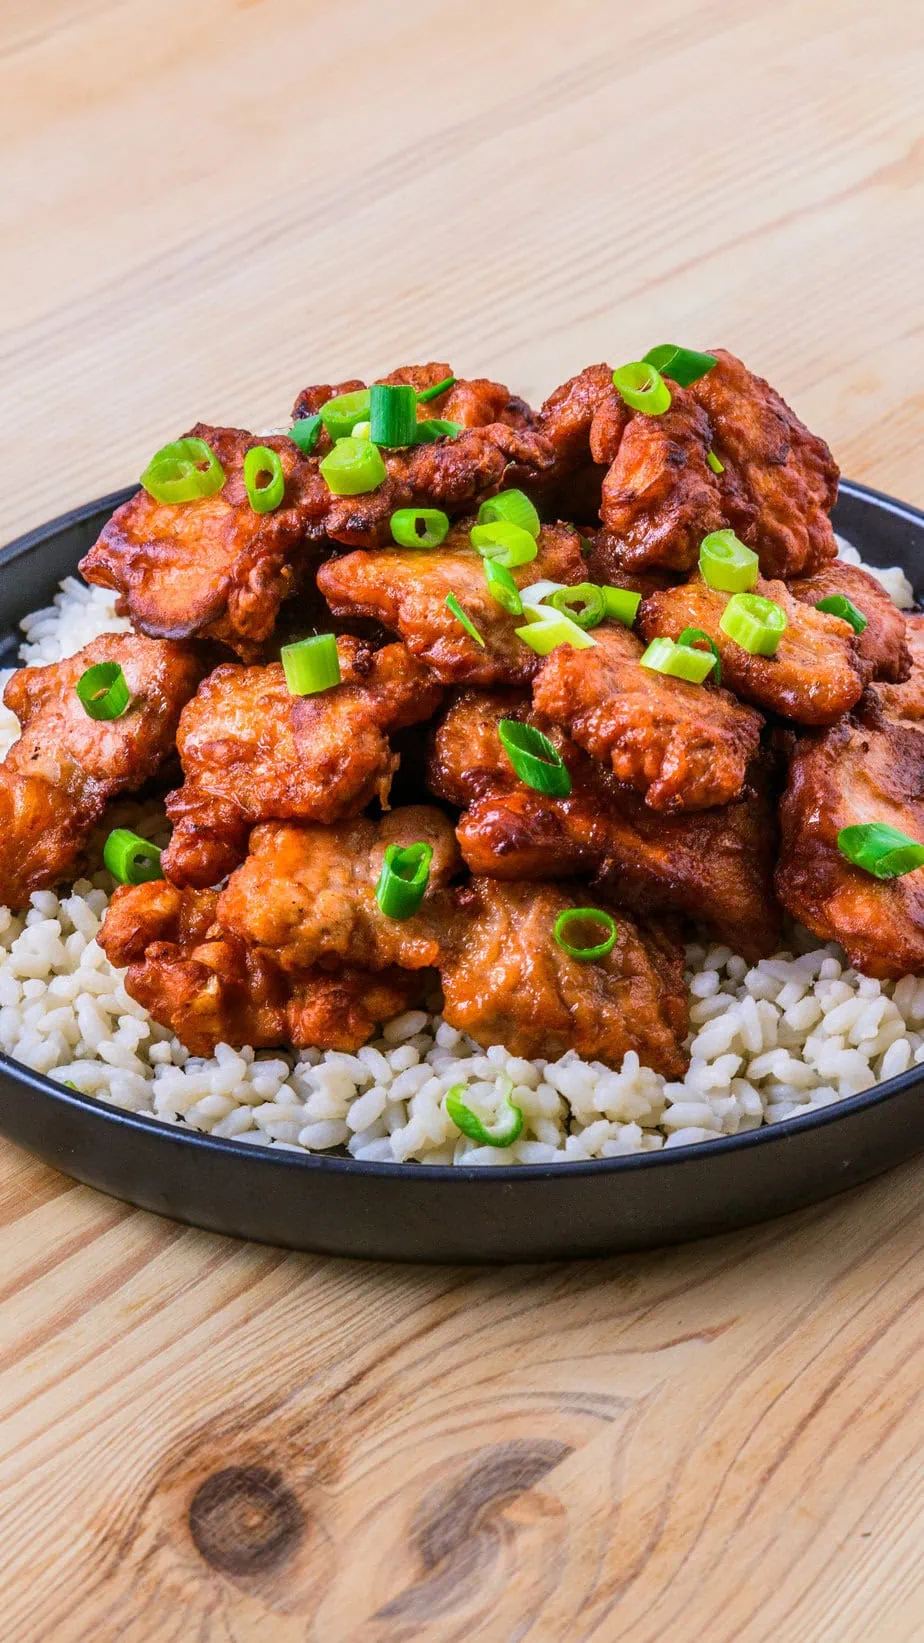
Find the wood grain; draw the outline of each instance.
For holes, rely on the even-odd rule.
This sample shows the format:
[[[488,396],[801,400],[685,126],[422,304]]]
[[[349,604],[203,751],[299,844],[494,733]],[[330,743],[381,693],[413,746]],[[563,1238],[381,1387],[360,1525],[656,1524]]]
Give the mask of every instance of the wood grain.
[[[924,503],[924,337],[919,300],[924,248],[924,42],[916,0],[668,0],[425,4],[423,0],[197,0],[7,0],[0,13],[1,471],[5,537],[134,477],[153,447],[200,416],[258,425],[283,417],[301,384],[431,356],[501,377],[532,398],[592,359],[632,357],[658,339],[726,343],[767,374],[831,440],[847,473]],[[615,1643],[916,1643],[924,1633],[920,1279],[924,1221],[919,1164],[788,1221],[690,1248],[600,1263],[484,1272],[384,1268],[287,1255],[172,1226],[77,1187],[6,1147],[0,1148],[0,1456],[4,1643],[469,1643]]]

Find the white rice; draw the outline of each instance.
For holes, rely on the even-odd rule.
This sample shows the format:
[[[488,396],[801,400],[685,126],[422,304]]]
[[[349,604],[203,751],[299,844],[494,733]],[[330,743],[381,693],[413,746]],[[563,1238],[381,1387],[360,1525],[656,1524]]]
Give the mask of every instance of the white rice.
[[[126,825],[163,842],[164,812],[128,802],[114,807],[91,855],[97,869],[66,893],[36,892],[25,916],[0,907],[0,1049],[25,1064],[118,1107],[246,1143],[313,1152],[342,1148],[362,1160],[489,1165],[580,1160],[654,1151],[736,1134],[835,1103],[924,1061],[924,976],[884,983],[857,975],[836,945],[817,947],[806,931],[791,930],[788,949],[751,967],[726,946],[698,942],[687,946],[691,1064],[683,1082],[667,1082],[629,1053],[618,1071],[570,1052],[554,1063],[516,1059],[501,1046],[482,1049],[435,1014],[411,1010],[385,1026],[381,1037],[353,1055],[307,1049],[298,1056],[218,1047],[213,1058],[194,1057],[132,1000],[95,940],[114,884],[99,864],[102,839],[111,825]],[[42,665],[73,653],[100,633],[129,626],[114,613],[114,596],[67,578],[52,607],[24,619],[23,662]],[[461,1136],[445,1110],[445,1096],[454,1085],[465,1085],[465,1099],[487,1124],[502,1116],[504,1092],[511,1086],[525,1119],[521,1136],[509,1150],[479,1145]],[[903,609],[914,601],[901,569],[869,567]],[[0,708],[0,757],[19,734],[16,718]],[[860,564],[856,550],[841,542],[842,556]]]

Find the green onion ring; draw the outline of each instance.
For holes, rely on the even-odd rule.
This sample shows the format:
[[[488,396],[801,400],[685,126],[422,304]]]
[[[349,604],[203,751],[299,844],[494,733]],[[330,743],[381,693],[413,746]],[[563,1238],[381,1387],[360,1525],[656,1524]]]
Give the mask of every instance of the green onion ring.
[[[504,1075],[504,1084],[510,1087],[504,1089],[503,1104],[505,1109],[506,1125],[501,1118],[493,1127],[486,1126],[463,1099],[468,1087],[462,1083],[451,1087],[445,1098],[445,1108],[450,1118],[463,1135],[479,1144],[499,1148],[511,1147],[522,1132],[524,1122],[522,1109],[510,1099],[513,1087],[508,1075]]]
[[[717,664],[715,656],[679,643],[665,636],[659,636],[652,640],[639,660],[639,665],[662,675],[682,679],[690,683],[703,684]]]
[[[203,440],[192,435],[164,446],[154,456],[141,476],[140,484],[158,502],[169,505],[205,499],[220,491],[226,480],[225,471],[211,447]]]
[[[325,632],[282,647],[279,653],[289,693],[294,696],[303,696],[320,693],[339,684],[342,679],[336,636]]]
[[[110,721],[121,717],[131,705],[132,697],[121,666],[114,662],[101,662],[90,667],[81,675],[76,685],[76,693],[87,715],[96,721]]]
[[[759,575],[759,556],[739,540],[733,531],[726,529],[707,535],[700,544],[699,567],[704,581],[714,589],[730,593],[749,592],[756,586]]]
[[[614,371],[612,377],[613,383],[623,399],[632,409],[652,416],[664,414],[671,406],[671,394],[659,372],[653,365],[643,362],[631,362]]]
[[[550,594],[546,602],[549,606],[571,618],[581,629],[586,631],[596,627],[603,621],[606,613],[604,596],[601,588],[594,583],[584,583],[574,586],[566,587]]]
[[[698,648],[705,643],[715,660],[715,666],[710,682],[718,686],[721,682],[722,675],[721,656],[717,646],[705,631],[696,627],[688,627],[681,632],[676,642],[680,646],[686,646],[690,648]]]
[[[243,468],[244,481],[250,505],[254,512],[263,514],[275,511],[283,501],[285,492],[285,476],[279,454],[267,446],[257,446],[249,449],[245,454]],[[261,479],[268,475],[267,481],[261,485]]]
[[[400,921],[408,919],[418,911],[427,889],[433,852],[432,846],[420,841],[404,847],[393,844],[386,848],[375,894],[379,907],[385,917]]]
[[[849,598],[843,595],[832,595],[824,598],[816,603],[815,608],[823,612],[831,614],[847,622],[858,636],[864,632],[868,625],[868,620]]]
[[[555,942],[571,957],[580,962],[594,962],[608,955],[616,944],[618,932],[616,922],[608,912],[594,908],[574,908],[565,909],[556,919],[553,931]],[[564,937],[569,925],[577,922],[592,922],[603,927],[607,932],[603,940],[594,945],[579,947],[573,945]]]
[[[478,525],[482,526],[503,522],[513,524],[528,532],[534,539],[538,537],[541,527],[538,513],[533,503],[525,493],[517,489],[509,489],[483,501],[478,511]]]
[[[788,625],[787,613],[779,604],[754,593],[736,593],[729,599],[719,623],[723,632],[751,656],[773,657]]]
[[[368,419],[370,414],[370,389],[362,389],[334,397],[321,407],[320,414],[321,420],[332,441],[351,436],[354,425],[358,422]]]
[[[319,468],[331,493],[338,496],[354,496],[375,491],[387,477],[387,469],[377,446],[369,440],[343,438],[338,440],[329,454],[320,461]]]
[[[391,448],[405,447],[415,443],[417,436],[417,396],[413,386],[402,384],[374,384],[370,391],[370,437],[374,444]]]
[[[667,344],[657,346],[646,353],[642,362],[652,365],[663,375],[676,382],[679,386],[688,387],[709,373],[717,364],[717,358],[709,354],[686,349],[676,345]]]
[[[516,775],[526,785],[536,791],[552,797],[561,798],[569,796],[572,786],[570,775],[558,751],[545,735],[534,727],[512,719],[501,719],[498,725],[498,736]]]
[[[600,590],[603,596],[605,618],[618,621],[629,628],[634,624],[641,601],[641,594],[629,590],[605,585]]]
[[[842,855],[854,865],[880,879],[890,879],[904,875],[924,865],[924,847],[905,833],[885,823],[853,824],[840,830],[837,837],[837,846]]]
[[[103,857],[104,865],[121,884],[138,885],[164,878],[161,866],[162,849],[129,830],[118,828],[110,833],[104,846]]]
[[[393,540],[400,546],[411,548],[435,548],[442,544],[449,532],[450,524],[448,517],[442,510],[431,508],[408,508],[398,509],[391,515],[390,527]]]

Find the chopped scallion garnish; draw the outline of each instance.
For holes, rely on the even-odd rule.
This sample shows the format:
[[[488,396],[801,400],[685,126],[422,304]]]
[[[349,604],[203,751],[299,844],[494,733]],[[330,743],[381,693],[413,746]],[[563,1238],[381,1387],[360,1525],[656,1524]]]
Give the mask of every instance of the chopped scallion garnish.
[[[377,446],[369,440],[340,438],[330,453],[320,461],[319,468],[332,494],[340,496],[353,496],[374,491],[387,478],[387,469]]]
[[[429,508],[409,508],[397,509],[391,516],[390,527],[393,540],[399,545],[405,547],[433,548],[439,546],[445,539],[451,526],[448,517],[442,510]]]
[[[391,920],[406,920],[418,911],[427,889],[433,852],[432,846],[423,842],[417,842],[406,847],[391,844],[386,848],[375,895],[382,913]]]
[[[296,444],[304,455],[310,455],[314,450],[317,444],[323,423],[320,414],[313,414],[295,422],[290,430],[290,437]]]
[[[713,449],[708,449],[706,458],[707,463],[714,474],[719,475],[723,474],[725,470],[724,465],[720,460]]]
[[[639,660],[639,665],[657,673],[699,684],[703,683],[716,666],[715,656],[679,643],[664,635],[652,640]]]
[[[681,632],[676,642],[680,646],[695,648],[705,645],[715,659],[715,667],[711,682],[717,685],[721,683],[722,674],[720,653],[715,643],[704,630],[696,627],[688,627]]]
[[[601,589],[604,602],[604,613],[606,618],[613,619],[627,626],[632,626],[635,621],[641,601],[641,595],[626,589],[605,585]]]
[[[683,387],[687,387],[703,377],[715,367],[717,360],[715,356],[683,348],[676,345],[666,344],[657,346],[644,355],[644,362],[653,366],[662,374]]]
[[[121,666],[114,662],[101,662],[90,667],[81,676],[76,685],[76,692],[87,715],[98,721],[114,720],[126,712],[131,703],[131,694]]]
[[[517,489],[510,489],[482,502],[478,515],[478,524],[482,526],[502,522],[513,524],[528,532],[533,538],[537,538],[541,527],[538,513],[533,503],[525,493]]]
[[[726,606],[719,624],[723,632],[749,654],[767,657],[773,656],[788,625],[787,612],[778,604],[755,593],[735,593]]]
[[[617,938],[617,924],[609,913],[598,908],[575,908],[564,910],[556,919],[553,932],[557,944],[571,957],[580,962],[593,962],[606,956],[615,946]],[[575,944],[567,939],[566,932],[570,929],[576,933],[576,927],[589,925],[603,932],[603,938],[594,943]]]
[[[255,512],[262,514],[274,511],[283,502],[285,490],[285,478],[279,454],[265,445],[250,448],[245,455],[243,467],[244,480],[250,505]]]
[[[508,570],[496,560],[487,557],[484,561],[484,569],[487,585],[493,599],[512,615],[521,616],[524,608],[519,590],[516,583]]]
[[[204,499],[217,493],[223,487],[226,477],[224,469],[210,446],[201,438],[190,436],[164,446],[155,455],[142,474],[140,484],[159,503],[172,504]]]
[[[104,866],[122,884],[136,885],[164,878],[161,863],[162,852],[160,848],[129,830],[120,828],[112,831],[105,842],[103,854]]]
[[[370,415],[370,390],[362,389],[334,397],[323,406],[319,413],[323,424],[333,441],[349,437],[356,423],[368,419]]]
[[[558,751],[545,735],[534,727],[512,719],[502,719],[498,726],[498,735],[513,768],[519,779],[534,790],[553,797],[568,797],[572,787],[570,775]]]
[[[848,826],[840,830],[837,837],[838,848],[842,855],[854,865],[880,879],[890,879],[901,876],[924,865],[924,846],[901,831],[886,823],[869,823]]]
[[[708,585],[720,591],[735,593],[749,591],[755,587],[759,576],[759,561],[756,553],[739,541],[733,531],[726,529],[711,534],[704,538],[700,548],[699,563],[701,574]]]
[[[597,626],[605,619],[605,603],[602,589],[595,584],[583,583],[560,589],[549,595],[547,602],[549,606],[570,617],[582,630],[588,630]]]
[[[568,644],[577,649],[586,649],[595,645],[596,641],[565,613],[557,611],[545,604],[528,605],[524,599],[524,605],[529,625],[515,629],[516,634],[539,655],[545,656],[562,644]]]
[[[419,391],[416,396],[419,403],[428,403],[440,397],[454,386],[458,379],[451,375],[438,383],[426,389]]]
[[[450,592],[445,601],[446,606],[468,634],[481,648],[485,648],[485,641],[474,624],[462,608],[454,594]]]
[[[462,425],[452,421],[441,419],[427,419],[417,423],[415,439],[415,443],[422,444],[428,444],[442,438],[456,438],[462,431]]]
[[[417,435],[417,396],[413,387],[405,384],[374,384],[370,391],[370,437],[375,444],[392,448],[404,447],[415,443]]]
[[[500,520],[492,523],[475,525],[470,532],[470,540],[481,556],[495,558],[509,570],[530,562],[538,556],[538,546],[535,538],[527,529],[508,521]]]
[[[461,1083],[452,1087],[445,1097],[445,1108],[452,1121],[465,1136],[479,1144],[499,1148],[511,1147],[522,1132],[524,1122],[522,1109],[510,1099],[514,1087],[508,1075],[504,1075],[503,1113],[494,1126],[486,1126],[462,1098],[467,1094],[467,1086]]]
[[[280,656],[288,689],[292,696],[304,696],[319,693],[340,683],[342,678],[336,636],[327,632],[281,647]]]
[[[817,602],[815,608],[823,612],[831,614],[847,622],[858,636],[863,633],[868,625],[868,620],[849,598],[843,595],[831,595]]]
[[[653,416],[662,414],[668,410],[671,404],[671,394],[659,372],[652,364],[644,362],[631,362],[613,371],[613,382],[624,401],[634,410]]]

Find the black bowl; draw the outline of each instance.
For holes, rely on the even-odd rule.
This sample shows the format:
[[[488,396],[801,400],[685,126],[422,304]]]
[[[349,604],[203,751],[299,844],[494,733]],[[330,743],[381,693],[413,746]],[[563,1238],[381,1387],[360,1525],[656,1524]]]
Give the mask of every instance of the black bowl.
[[[924,1068],[917,1068],[844,1102],[746,1134],[659,1153],[583,1163],[487,1168],[378,1164],[243,1145],[124,1112],[74,1092],[0,1054],[0,1132],[72,1177],[149,1210],[216,1231],[301,1249],[368,1258],[452,1262],[517,1261],[588,1256],[694,1239],[795,1210],[862,1182],[924,1148]],[[86,506],[22,538],[0,552],[0,665],[10,665],[16,654],[15,626],[24,614],[49,602],[57,584],[74,566],[126,492]],[[835,524],[872,564],[901,564],[912,579],[924,559],[924,514],[863,487],[845,483],[836,509]]]

